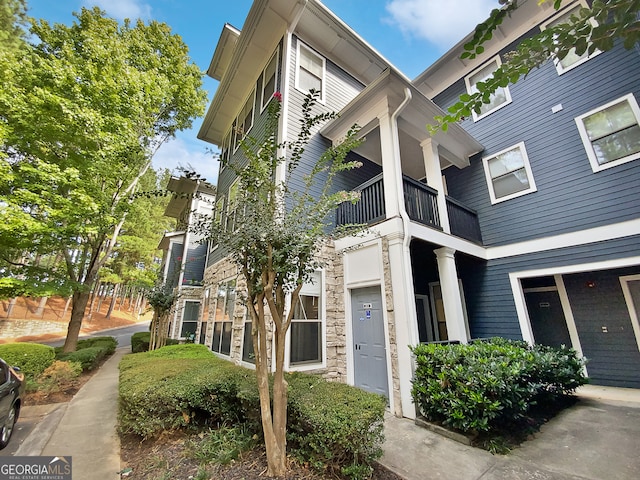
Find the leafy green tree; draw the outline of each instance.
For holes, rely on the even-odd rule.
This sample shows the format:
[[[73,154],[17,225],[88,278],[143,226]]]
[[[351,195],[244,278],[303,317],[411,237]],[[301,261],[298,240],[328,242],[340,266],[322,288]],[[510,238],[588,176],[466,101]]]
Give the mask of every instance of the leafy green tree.
[[[26,32],[24,28],[27,23],[26,4],[25,0],[3,0],[0,3],[0,50],[10,51],[18,49],[24,46],[24,40]]]
[[[190,61],[187,48],[179,36],[173,35],[167,25],[153,21],[120,24],[96,8],[82,9],[71,26],[32,20],[31,27],[33,42],[13,67],[11,74],[0,77],[0,123],[4,128],[1,149],[5,155],[1,169],[0,209],[10,210],[25,221],[17,228],[7,212],[9,223],[0,225],[0,241],[19,257],[21,251],[31,252],[29,244],[53,255],[60,253],[64,261],[64,288],[73,289],[73,306],[64,351],[74,351],[90,292],[100,269],[110,257],[132,204],[132,199],[159,146],[178,131],[190,127],[193,118],[203,114],[206,97],[199,68]],[[31,263],[2,258],[2,262],[12,268],[11,277],[29,280]],[[21,228],[26,243],[16,246],[7,231]],[[39,176],[37,184],[26,180],[27,174]]]
[[[294,309],[285,310],[288,296],[292,306],[297,304],[302,286],[318,266],[316,255],[321,244],[327,238],[329,216],[342,201],[354,199],[354,194],[346,192],[332,192],[332,180],[341,172],[358,167],[360,163],[347,160],[347,154],[360,143],[356,138],[357,129],[352,129],[341,144],[328,149],[318,160],[310,174],[304,176],[305,188],[297,191],[290,189],[287,181],[300,165],[305,149],[315,127],[334,117],[331,113],[313,113],[318,93],[308,95],[303,106],[303,118],[299,135],[294,142],[278,142],[278,122],[280,114],[280,94],[276,93],[268,108],[268,120],[263,139],[245,138],[241,143],[246,161],[241,164],[229,163],[239,180],[233,216],[225,221],[214,220],[211,229],[213,241],[228,251],[246,282],[246,306],[252,322],[252,336],[260,398],[262,423],[268,462],[268,475],[282,476],[286,469],[286,440],[287,384],[284,377],[285,337],[292,320]],[[282,183],[274,182],[278,168],[286,168],[288,178]],[[269,388],[269,372],[271,363],[275,366],[272,395]],[[323,186],[319,195],[312,195],[312,187]],[[273,340],[272,363],[268,362],[272,334]]]
[[[516,49],[506,54],[502,64],[488,80],[476,84],[477,92],[461,95],[458,102],[448,108],[448,114],[435,119],[438,125],[429,127],[433,132],[439,128],[446,131],[449,124],[460,121],[474,112],[480,113],[483,105],[491,102],[492,95],[500,88],[515,83],[533,69],[554,58],[562,60],[572,51],[577,55],[590,54],[597,50],[604,51],[611,50],[618,40],[627,49],[634,48],[640,40],[640,2],[636,0],[594,0],[589,8],[582,7],[565,22],[550,26],[519,43]],[[476,27],[473,37],[464,47],[461,59],[472,59],[484,52],[483,44],[491,39],[495,30],[518,6],[517,0],[500,0],[503,8],[493,10],[487,20]],[[562,0],[553,0],[553,7],[557,10],[561,7]],[[552,0],[538,0],[542,4]]]

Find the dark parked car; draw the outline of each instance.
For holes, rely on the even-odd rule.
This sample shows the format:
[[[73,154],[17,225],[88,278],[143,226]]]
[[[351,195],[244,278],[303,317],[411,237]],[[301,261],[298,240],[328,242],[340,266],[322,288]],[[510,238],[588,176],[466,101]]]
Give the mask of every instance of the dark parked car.
[[[24,393],[23,375],[18,371],[7,364],[4,360],[0,359],[0,449],[5,448],[8,444],[10,439],[21,408],[22,397]]]

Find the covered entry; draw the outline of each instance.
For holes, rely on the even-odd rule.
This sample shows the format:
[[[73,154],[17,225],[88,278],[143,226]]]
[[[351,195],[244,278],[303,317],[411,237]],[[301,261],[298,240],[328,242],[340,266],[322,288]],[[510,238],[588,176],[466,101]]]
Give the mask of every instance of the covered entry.
[[[380,286],[355,289],[351,291],[351,308],[352,320],[354,371],[354,385],[370,392],[383,395],[389,398],[387,362],[381,293]]]

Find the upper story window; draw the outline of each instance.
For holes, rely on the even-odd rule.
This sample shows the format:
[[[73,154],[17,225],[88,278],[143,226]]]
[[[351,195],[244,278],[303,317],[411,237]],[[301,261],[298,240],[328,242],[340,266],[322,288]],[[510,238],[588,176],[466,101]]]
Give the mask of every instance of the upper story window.
[[[593,170],[595,172],[622,164],[632,160],[640,158],[640,108],[633,94],[629,94],[623,97],[580,116],[575,119],[580,134]]]
[[[265,68],[262,75],[261,104],[262,109],[264,109],[276,91],[276,78],[278,67],[278,52],[276,51]]]
[[[536,191],[536,188],[528,158],[523,141],[521,143],[490,156],[483,158],[483,163],[492,205],[513,198],[532,192]]]
[[[237,220],[237,216],[239,205],[239,180],[236,179],[232,184],[229,189],[228,196],[226,218],[226,231],[230,232],[234,232],[236,230]]]
[[[234,147],[234,153],[237,149],[241,140],[245,138],[245,137],[253,126],[254,116],[255,90],[251,92],[242,109],[239,113],[234,123],[233,129]]]
[[[298,42],[297,51],[297,58],[298,62],[296,70],[296,79],[295,84],[297,89],[306,93],[312,89],[320,92],[320,101],[323,102],[325,97],[325,78],[326,62],[324,58],[308,47],[300,42]]]
[[[213,213],[213,223],[216,225],[220,225],[223,220],[224,212],[224,207],[225,195],[217,195]],[[210,250],[212,251],[218,247],[218,241],[214,238],[210,243]]]
[[[485,103],[481,106],[480,113],[472,112],[474,122],[505,106],[511,103],[511,96],[508,87],[500,87],[491,95],[489,103]],[[499,55],[492,60],[471,74],[465,77],[465,82],[469,95],[478,92],[477,83],[483,82],[492,77],[494,71],[501,65],[501,61]]]
[[[555,63],[558,74],[562,74],[571,69],[574,68],[592,58],[601,52],[598,50],[594,51],[590,56],[586,50],[582,55],[577,55],[573,47],[562,60],[555,59]],[[575,16],[579,17],[579,12],[581,8],[587,8],[587,4],[582,1],[578,5],[561,13],[550,20],[541,25],[541,30],[570,22],[571,17]],[[590,21],[594,27],[598,25],[596,21],[592,19]]]

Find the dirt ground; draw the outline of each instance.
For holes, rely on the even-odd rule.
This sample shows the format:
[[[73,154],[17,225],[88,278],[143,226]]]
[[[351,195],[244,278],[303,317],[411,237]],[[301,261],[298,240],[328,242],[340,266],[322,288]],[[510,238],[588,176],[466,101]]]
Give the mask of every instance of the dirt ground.
[[[241,455],[239,459],[227,465],[219,465],[215,464],[203,465],[189,456],[188,444],[192,441],[198,441],[198,435],[188,435],[183,434],[162,436],[159,438],[141,442],[138,436],[121,436],[121,459],[124,473],[122,477],[138,480],[156,480],[160,479],[183,480],[197,479],[204,480],[264,480],[272,477],[266,477],[267,463],[264,451],[260,448]],[[340,479],[334,475],[321,474],[290,460],[289,471],[285,477],[281,477],[280,480],[321,480],[329,478]],[[379,464],[375,464],[371,480],[401,480],[403,479]]]
[[[20,297],[11,311],[11,317],[6,317],[9,305],[9,300],[0,301],[0,320],[14,321],[19,320],[37,320],[46,321],[49,326],[51,322],[59,323],[60,329],[54,333],[35,334],[17,337],[0,338],[0,343],[21,342],[43,342],[65,337],[71,312],[70,306],[65,310],[66,300],[60,297],[52,297],[48,299],[45,306],[39,312],[40,298],[28,298]],[[94,311],[84,317],[81,334],[86,334],[112,328],[128,326],[140,322],[151,320],[152,312],[148,311],[139,316],[135,315],[127,299],[122,305],[117,301],[111,315],[108,319],[107,314],[111,300],[111,297],[105,297],[102,302],[95,302]]]

